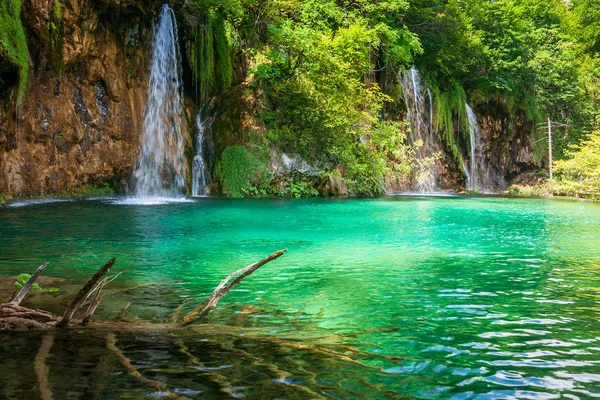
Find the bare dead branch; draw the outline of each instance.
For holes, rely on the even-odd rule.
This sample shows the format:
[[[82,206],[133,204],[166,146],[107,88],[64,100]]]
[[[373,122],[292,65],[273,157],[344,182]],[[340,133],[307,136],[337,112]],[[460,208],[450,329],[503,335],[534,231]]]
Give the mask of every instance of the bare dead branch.
[[[82,319],[82,324],[85,325],[87,324],[95,312],[102,299],[100,295],[103,288],[108,282],[108,278],[104,278],[98,289],[94,298],[90,304]]]
[[[245,278],[267,263],[278,258],[284,254],[287,250],[287,249],[275,252],[262,260],[232,273],[219,284],[206,301],[197,306],[186,315],[183,319],[182,325],[186,326],[196,321],[204,318],[209,314],[211,310],[215,308],[220,299],[224,296],[236,286]],[[232,278],[234,280],[227,284]]]
[[[99,280],[102,276],[109,272],[116,260],[116,258],[112,258],[95,273],[95,274],[84,286],[77,294],[65,312],[63,317],[61,321],[57,324],[57,327],[68,327],[70,321],[77,310],[88,294],[95,286]]]
[[[23,300],[33,285],[36,280],[42,273],[49,263],[45,262],[34,272],[26,283],[16,296],[10,303],[18,306]]]
[[[79,308],[83,308],[91,303],[87,301],[93,293],[94,294],[100,287],[104,283],[100,282],[90,291],[80,305]],[[127,272],[129,271],[122,271],[109,278],[108,277],[105,279],[109,280],[103,285],[109,284],[116,279],[123,273]]]

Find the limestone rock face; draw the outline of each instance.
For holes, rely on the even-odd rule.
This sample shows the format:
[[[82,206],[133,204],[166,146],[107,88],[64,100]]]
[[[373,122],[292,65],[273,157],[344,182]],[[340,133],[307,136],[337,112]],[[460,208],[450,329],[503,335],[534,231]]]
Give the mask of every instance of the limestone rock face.
[[[153,18],[161,3],[152,1],[84,0],[60,0],[60,27],[53,19],[55,0],[24,0],[22,20],[28,37],[28,46],[32,65],[26,94],[18,107],[11,92],[0,93],[0,193],[8,197],[26,195],[43,195],[111,182],[115,187],[125,187],[137,160],[148,78],[148,58],[152,35]],[[58,59],[51,57],[58,49],[62,56]],[[57,43],[56,31],[60,33],[60,48]]]
[[[534,129],[533,123],[522,114],[510,115],[502,104],[493,101],[479,105],[476,109],[480,128],[482,144],[482,172],[490,190],[504,190],[518,174],[539,169],[539,161],[535,159],[532,140],[532,133]]]

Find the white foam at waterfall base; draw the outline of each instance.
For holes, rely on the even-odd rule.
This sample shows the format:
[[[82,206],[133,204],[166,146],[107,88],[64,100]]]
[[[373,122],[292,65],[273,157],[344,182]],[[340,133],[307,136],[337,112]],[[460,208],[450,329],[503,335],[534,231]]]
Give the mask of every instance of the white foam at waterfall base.
[[[182,107],[180,52],[178,43],[177,26],[173,10],[165,4],[161,8],[159,21],[154,30],[154,34],[148,91],[148,102],[146,106],[143,129],[141,136],[140,156],[135,174],[135,196],[145,202],[152,202],[154,198],[162,198],[181,197],[185,189],[184,172],[184,147]]]
[[[151,205],[160,205],[182,203],[192,203],[195,201],[191,199],[183,197],[149,197],[145,198],[129,197],[124,198],[110,199],[107,202],[111,204],[120,205],[146,206]]]

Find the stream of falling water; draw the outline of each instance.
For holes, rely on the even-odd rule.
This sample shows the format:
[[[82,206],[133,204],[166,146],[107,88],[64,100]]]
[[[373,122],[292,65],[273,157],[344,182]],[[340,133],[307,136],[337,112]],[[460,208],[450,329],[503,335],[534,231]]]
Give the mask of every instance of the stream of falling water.
[[[403,88],[404,96],[407,112],[407,118],[411,127],[413,145],[415,145],[415,153],[417,160],[416,176],[414,177],[413,189],[423,192],[431,192],[436,188],[437,172],[434,158],[436,153],[435,145],[437,141],[433,127],[433,98],[430,89],[424,90],[422,85],[419,71],[413,67],[406,73],[402,73],[400,81]],[[425,93],[429,102],[429,115],[427,115],[426,100]]]
[[[465,103],[466,111],[467,116],[468,120],[470,143],[470,173],[467,174],[468,182],[468,189],[472,190],[477,188],[477,173],[476,148],[478,143],[479,137],[479,129],[474,111],[472,109],[468,103]]]
[[[195,155],[193,160],[192,175],[192,196],[205,196],[209,195],[208,186],[210,182],[210,173],[209,162],[212,152],[211,127],[214,117],[207,117],[202,120],[202,110],[198,112],[196,119],[196,132]]]
[[[140,156],[135,174],[135,195],[139,198],[164,197],[177,197],[183,195],[185,189],[184,174],[184,150],[185,142],[182,131],[183,121],[182,107],[181,60],[175,15],[166,3],[161,9],[159,21],[154,30],[149,84],[147,92],[148,97],[141,140]]]

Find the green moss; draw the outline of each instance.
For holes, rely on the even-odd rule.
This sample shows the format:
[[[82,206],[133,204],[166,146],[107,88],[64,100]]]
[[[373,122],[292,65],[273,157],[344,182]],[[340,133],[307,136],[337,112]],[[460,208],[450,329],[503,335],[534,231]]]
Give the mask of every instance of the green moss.
[[[210,96],[217,92],[228,89],[231,85],[233,74],[232,43],[231,34],[232,29],[225,18],[213,10],[204,10],[201,22],[196,27],[192,39],[186,43],[186,49],[190,65],[194,76],[195,88],[199,103],[205,103]]]
[[[21,20],[21,0],[4,0],[0,2],[0,69],[3,68],[2,58],[10,64],[18,69],[19,78],[19,82],[17,90],[17,99],[21,99],[25,93],[27,85],[29,69],[27,43]]]
[[[51,19],[48,24],[48,26],[50,37],[49,37],[51,53],[50,60],[56,71],[60,73],[64,70],[63,53],[63,47],[64,25],[62,19],[62,7],[59,0],[55,0],[52,8]]]
[[[243,146],[231,146],[226,148],[222,155],[221,160],[217,167],[217,176],[220,180],[222,185],[223,193],[231,197],[238,198],[242,198],[247,193],[252,193],[254,192],[250,189],[254,187],[259,193],[266,190],[272,178],[269,168],[268,159],[268,150],[263,147],[258,147],[254,149],[249,149]]]
[[[63,16],[62,10],[62,6],[59,0],[55,0],[55,1],[52,8],[52,15],[54,20],[62,20],[62,14]]]
[[[458,145],[458,134],[462,137],[464,142],[471,146],[468,130],[468,122],[465,103],[467,99],[466,92],[460,85],[457,84],[451,89],[442,93],[437,87],[433,87],[434,99],[434,126],[439,138],[447,147],[456,163],[459,170],[461,169],[463,158]],[[458,132],[454,132],[456,127],[458,127]],[[456,120],[457,125],[453,124]]]

